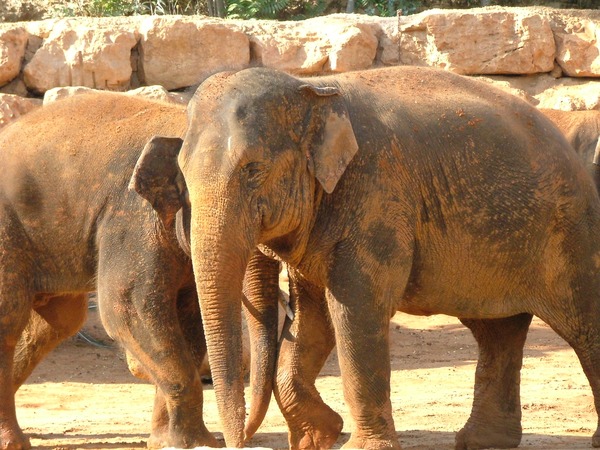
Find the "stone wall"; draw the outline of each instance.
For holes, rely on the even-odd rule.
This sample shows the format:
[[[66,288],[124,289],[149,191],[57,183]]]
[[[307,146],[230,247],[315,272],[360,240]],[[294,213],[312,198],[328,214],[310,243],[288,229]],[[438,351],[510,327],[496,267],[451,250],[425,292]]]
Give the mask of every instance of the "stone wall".
[[[564,109],[600,109],[600,11],[541,8],[506,8],[492,7],[472,10],[431,10],[414,16],[387,18],[340,14],[295,22],[237,21],[195,16],[174,16],[52,20],[6,24],[0,24],[0,126],[40,105],[45,94],[57,98],[56,88],[75,86],[88,88],[126,91],[146,86],[159,86],[150,91],[181,90],[194,85],[215,71],[265,65],[302,76],[363,69],[387,65],[422,65],[438,67],[468,75],[481,76],[540,106]]]

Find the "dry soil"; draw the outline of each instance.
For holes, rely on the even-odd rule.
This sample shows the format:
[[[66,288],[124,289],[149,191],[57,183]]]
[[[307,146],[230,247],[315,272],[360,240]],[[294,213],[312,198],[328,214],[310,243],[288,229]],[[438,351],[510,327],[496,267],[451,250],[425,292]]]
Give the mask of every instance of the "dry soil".
[[[36,449],[121,449],[144,448],[149,430],[154,387],[131,377],[120,350],[91,347],[75,338],[64,343],[41,364],[16,395],[19,421]],[[398,313],[391,324],[392,354],[392,401],[397,432],[404,449],[453,449],[455,431],[460,429],[470,413],[476,356],[476,345],[469,331],[455,319],[446,316],[418,317]],[[573,351],[550,329],[540,321],[534,320],[527,340],[522,378],[523,437],[521,448],[534,449],[586,449],[591,447],[591,437],[597,423],[590,388]],[[348,439],[352,424],[344,403],[336,357],[333,353],[317,382],[325,401],[344,417],[345,426],[336,448]],[[287,448],[286,425],[273,400],[266,420],[250,443],[254,447]],[[205,418],[208,428],[222,438],[212,387],[208,385],[205,390]],[[88,331],[98,333],[97,325],[91,328],[88,321]]]

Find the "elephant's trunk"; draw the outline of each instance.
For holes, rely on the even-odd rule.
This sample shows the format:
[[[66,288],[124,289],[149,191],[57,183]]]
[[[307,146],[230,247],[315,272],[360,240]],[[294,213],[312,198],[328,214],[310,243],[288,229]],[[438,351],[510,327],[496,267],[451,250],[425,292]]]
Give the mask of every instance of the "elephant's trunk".
[[[219,196],[214,202],[211,195],[201,191],[194,193],[190,191],[192,216],[191,221],[191,253],[203,320],[209,360],[217,404],[227,447],[244,447],[245,406],[242,355],[242,337],[241,314],[243,280],[252,249],[256,246],[251,241],[253,236],[245,236],[250,227],[244,227],[239,206],[222,201],[223,196]]]
[[[244,290],[249,301],[245,303],[247,313],[246,318],[250,334],[251,352],[251,390],[250,409],[245,430],[245,440],[250,439],[254,434],[262,422],[266,414],[273,389],[273,382],[275,373],[278,331],[279,263],[255,250],[255,253],[247,267]]]
[[[236,283],[232,278],[230,285],[227,290],[217,287],[213,287],[210,281],[198,281],[198,286],[209,360],[214,389],[227,447],[243,447],[244,440],[245,407],[242,356],[241,305],[242,283]],[[205,271],[202,267],[197,271]]]

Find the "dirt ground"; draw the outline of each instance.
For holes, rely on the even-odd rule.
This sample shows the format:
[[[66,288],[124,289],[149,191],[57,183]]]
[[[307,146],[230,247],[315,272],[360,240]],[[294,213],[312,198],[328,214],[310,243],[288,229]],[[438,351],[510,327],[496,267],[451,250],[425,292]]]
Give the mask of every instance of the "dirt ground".
[[[121,449],[144,448],[149,431],[153,394],[153,387],[137,380],[128,373],[123,356],[118,350],[92,347],[74,338],[57,349],[40,365],[17,394],[17,411],[20,423],[36,449]],[[453,448],[455,432],[460,429],[470,412],[476,355],[476,345],[469,331],[455,319],[446,316],[416,317],[397,313],[391,326],[392,344],[392,401],[396,426],[404,449],[416,450]],[[596,418],[590,388],[573,351],[542,322],[534,320],[527,342],[522,377],[522,399],[524,435],[521,447],[531,449],[590,449]],[[351,420],[344,404],[336,357],[332,355],[318,381],[318,387],[325,401],[343,416],[345,421],[344,431],[335,448],[339,448],[349,436]],[[273,400],[267,418],[249,445],[254,447],[287,448],[286,425]],[[209,429],[222,439],[213,391],[210,385],[205,389],[205,420]],[[98,332],[97,328],[88,324],[88,331]]]

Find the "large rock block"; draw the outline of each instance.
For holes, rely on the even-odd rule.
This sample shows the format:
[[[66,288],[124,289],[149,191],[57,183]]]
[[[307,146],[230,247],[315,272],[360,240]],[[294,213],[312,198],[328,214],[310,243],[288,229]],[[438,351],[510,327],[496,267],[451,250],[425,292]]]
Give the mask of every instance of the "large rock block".
[[[26,30],[20,27],[15,29],[0,30],[0,86],[5,85],[17,77],[21,69],[21,63],[24,57],[28,38],[28,34]]]
[[[378,35],[379,42],[377,62],[383,65],[398,65],[400,61],[399,58],[399,37],[397,19],[390,17],[388,18],[378,18],[378,26],[381,31]]]
[[[98,92],[93,89],[88,87],[78,86],[69,86],[67,87],[58,87],[47,90],[44,94],[43,99],[43,107],[51,103],[70,97],[77,95],[90,93],[91,92]]]
[[[598,82],[583,80],[579,83],[569,82],[577,78],[563,78],[561,81],[554,84],[552,86],[536,95],[539,100],[538,107],[543,108],[558,109],[566,111],[600,109],[600,87]]]
[[[141,36],[140,51],[140,82],[149,85],[162,85],[168,90],[195,85],[212,73],[222,70],[236,70],[248,66],[250,59],[250,46],[248,38],[234,23],[218,19],[195,19],[177,16],[169,17],[152,17],[143,21],[140,27]]]
[[[146,86],[124,92],[125,95],[137,96],[141,96],[151,100],[168,103],[187,104],[194,92],[175,93],[169,92],[161,86],[156,85],[154,86]],[[78,86],[76,87],[59,87],[51,89],[45,92],[43,99],[43,106],[75,95],[86,94],[92,92],[100,92],[87,87]]]
[[[537,107],[545,109],[555,109],[568,111],[573,110],[583,110],[600,109],[600,82],[594,80],[571,77],[565,77],[557,79],[548,74],[538,74],[525,77],[503,76],[488,76],[488,80],[501,88],[508,90],[525,99]]]
[[[557,46],[556,60],[565,75],[572,77],[600,77],[600,11],[574,10],[561,11],[560,13],[556,10],[548,10]]]
[[[553,67],[556,50],[552,30],[548,20],[531,10],[515,8],[505,9],[485,8],[465,11],[433,10],[399,20],[400,48],[400,63],[410,65],[425,65],[442,68],[463,74],[530,74],[550,71]]]
[[[29,89],[41,93],[55,87],[68,86],[83,86],[97,89],[114,90],[125,90],[129,88],[132,72],[131,53],[137,42],[136,32],[105,23],[99,19],[95,22],[64,20],[56,23],[40,48],[36,51],[31,60],[24,68],[24,80]]]
[[[42,106],[42,100],[21,97],[16,95],[8,94],[0,94],[0,129],[17,119],[21,116]]]
[[[256,21],[246,23],[244,27],[252,42],[252,48],[258,64],[296,74],[312,74],[324,72],[340,72],[370,68],[377,56],[378,42],[377,34],[382,32],[375,24],[350,18],[346,15],[335,15],[295,22]]]

